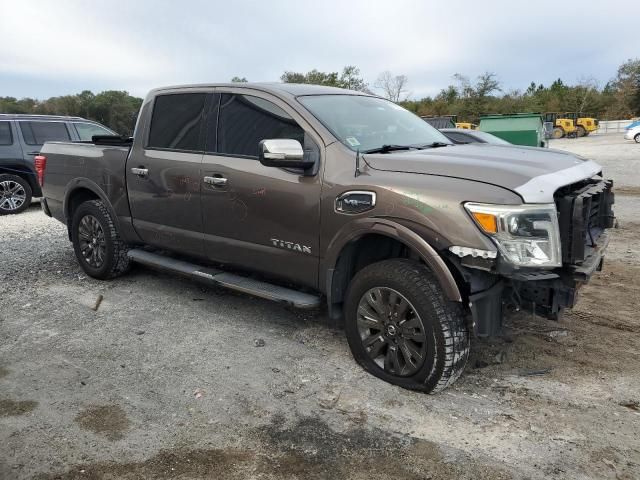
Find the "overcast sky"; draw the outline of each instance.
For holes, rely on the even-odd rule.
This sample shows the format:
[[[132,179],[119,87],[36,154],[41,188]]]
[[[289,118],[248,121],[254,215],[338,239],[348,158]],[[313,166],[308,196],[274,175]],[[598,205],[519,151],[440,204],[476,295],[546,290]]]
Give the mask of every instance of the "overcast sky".
[[[305,72],[314,68],[324,71],[338,71],[345,65],[356,65],[371,86],[383,70],[408,76],[412,99],[435,93],[452,82],[452,74],[459,72],[474,77],[485,71],[496,72],[505,90],[526,88],[530,81],[549,83],[560,76],[568,84],[592,76],[604,85],[627,58],[640,56],[640,26],[633,2],[607,5],[606,1],[584,0],[580,2],[541,1],[441,0],[404,1],[314,0],[283,1],[113,0],[106,2],[71,0],[2,0],[0,19],[0,96],[45,98],[89,89],[96,92],[108,89],[126,90],[141,97],[152,87],[184,83],[225,82],[235,75],[247,77],[251,81],[277,81],[284,70]]]

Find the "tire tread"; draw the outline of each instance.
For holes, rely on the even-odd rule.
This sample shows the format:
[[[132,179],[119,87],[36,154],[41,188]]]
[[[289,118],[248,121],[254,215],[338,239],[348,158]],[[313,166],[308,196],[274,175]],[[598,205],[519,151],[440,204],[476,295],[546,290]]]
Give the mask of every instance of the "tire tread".
[[[436,344],[436,352],[441,351],[445,352],[443,358],[437,358],[433,365],[432,372],[427,376],[423,385],[417,385],[410,387],[431,393],[438,393],[455,382],[462,374],[469,356],[470,346],[469,330],[461,303],[451,301],[446,298],[441,287],[431,271],[424,265],[415,261],[404,259],[392,259],[383,261],[367,266],[356,275],[358,281],[365,281],[369,277],[381,278],[381,276],[400,279],[412,289],[422,295],[433,308],[435,313],[434,321],[442,334],[442,340]]]

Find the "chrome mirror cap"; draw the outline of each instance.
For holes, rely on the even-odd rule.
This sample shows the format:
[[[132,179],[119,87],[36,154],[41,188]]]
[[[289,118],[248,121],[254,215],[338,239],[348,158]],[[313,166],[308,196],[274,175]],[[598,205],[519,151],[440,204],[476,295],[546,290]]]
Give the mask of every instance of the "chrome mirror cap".
[[[304,154],[302,146],[299,141],[292,139],[268,139],[260,142],[260,150],[264,158],[268,160],[286,160],[299,161],[303,159]]]
[[[314,162],[306,155],[300,142],[293,139],[266,139],[259,142],[259,160],[265,166],[297,169],[298,168],[306,169],[314,165]]]

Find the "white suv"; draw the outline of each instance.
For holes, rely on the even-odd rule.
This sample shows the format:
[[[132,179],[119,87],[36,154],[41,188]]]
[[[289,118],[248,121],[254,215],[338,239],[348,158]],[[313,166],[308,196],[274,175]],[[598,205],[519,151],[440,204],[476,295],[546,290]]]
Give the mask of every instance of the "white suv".
[[[640,143],[640,125],[628,129],[627,130],[624,136],[625,139],[629,140],[633,139],[636,143]]]

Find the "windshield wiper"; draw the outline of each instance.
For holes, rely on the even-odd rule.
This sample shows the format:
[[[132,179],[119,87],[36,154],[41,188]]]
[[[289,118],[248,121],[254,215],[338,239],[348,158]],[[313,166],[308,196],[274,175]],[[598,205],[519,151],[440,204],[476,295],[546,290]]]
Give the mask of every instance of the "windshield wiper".
[[[445,147],[453,145],[454,144],[442,142],[433,142],[433,143],[422,145],[419,147],[417,147],[421,149],[430,148],[434,148]]]
[[[380,147],[367,150],[363,152],[368,154],[377,153],[387,153],[393,151],[405,150],[409,150],[414,148],[416,148],[412,146],[400,145],[385,144]]]

